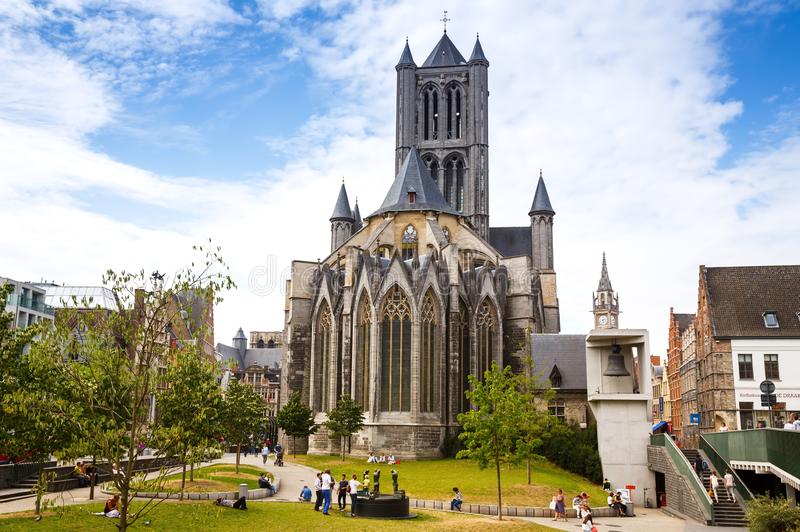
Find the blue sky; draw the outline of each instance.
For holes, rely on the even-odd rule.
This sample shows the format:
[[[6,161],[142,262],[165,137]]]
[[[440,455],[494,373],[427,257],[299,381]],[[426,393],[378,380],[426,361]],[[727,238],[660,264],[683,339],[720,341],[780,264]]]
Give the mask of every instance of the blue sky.
[[[365,214],[377,207],[393,178],[395,64],[407,35],[415,60],[422,62],[441,34],[441,9],[449,9],[449,34],[464,55],[470,52],[477,31],[490,62],[490,172],[492,225],[524,225],[539,168],[543,169],[556,213],[556,261],[564,332],[581,332],[591,326],[588,304],[599,275],[601,252],[607,251],[612,282],[621,293],[624,326],[649,328],[655,355],[665,349],[669,306],[686,313],[696,309],[697,265],[797,263],[799,220],[792,214],[800,197],[800,61],[800,4],[796,2],[508,2],[472,1],[451,5],[423,1],[265,0],[229,3],[224,0],[56,0],[52,2],[13,0],[0,4],[0,140],[0,227],[0,275],[32,280],[43,278],[72,284],[97,282],[107,266],[168,269],[186,261],[191,244],[210,237],[222,245],[239,287],[216,311],[218,339],[227,340],[240,325],[246,330],[282,328],[282,282],[291,260],[324,257],[328,247],[328,219],[342,176]]]

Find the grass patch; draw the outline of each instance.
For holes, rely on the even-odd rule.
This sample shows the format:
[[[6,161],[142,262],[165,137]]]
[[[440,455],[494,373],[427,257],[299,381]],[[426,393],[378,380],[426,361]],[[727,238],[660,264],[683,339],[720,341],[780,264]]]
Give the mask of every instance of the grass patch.
[[[258,477],[264,472],[272,482],[275,477],[270,473],[259,468],[247,465],[240,465],[238,475],[234,464],[218,464],[195,469],[193,482],[189,482],[189,474],[187,470],[186,492],[202,492],[237,491],[240,484],[246,483],[249,489],[258,489]],[[181,482],[181,472],[169,475],[165,479],[165,488],[174,491],[179,491]],[[148,489],[149,485],[146,483],[142,489]]]
[[[383,464],[367,464],[365,459],[346,458],[343,463],[338,456],[299,455],[291,459],[319,470],[330,469],[337,480],[343,472],[349,477],[356,472],[361,480],[363,471],[381,469],[381,491],[391,491],[392,484],[390,472],[393,467],[399,472],[399,488],[405,491],[410,497],[433,500],[449,500],[453,487],[459,487],[463,493],[465,503],[497,503],[496,474],[493,468],[482,470],[472,461],[451,459],[403,462],[394,466]],[[532,485],[527,484],[525,466],[502,467],[501,476],[503,504],[523,506],[547,507],[558,488],[564,490],[568,507],[573,496],[583,491],[587,492],[595,506],[605,506],[606,496],[601,487],[582,477],[566,471],[548,462],[540,462],[532,464]]]
[[[501,522],[492,518],[445,512],[419,511],[417,519],[403,520],[354,519],[337,511],[332,511],[329,517],[313,511],[313,505],[300,503],[258,502],[249,503],[247,512],[218,507],[210,503],[186,502],[165,502],[149,513],[134,525],[133,530],[174,531],[230,531],[279,529],[283,531],[303,531],[323,529],[327,531],[362,531],[455,530],[470,532],[483,532],[486,528],[518,531],[548,532],[555,529],[523,521],[507,519]],[[0,515],[0,530],[12,532],[27,532],[31,530],[76,532],[102,530],[115,530],[115,520],[90,514],[102,510],[102,503],[66,507],[62,516],[48,514],[38,523],[34,522],[31,513],[24,517],[5,518]]]

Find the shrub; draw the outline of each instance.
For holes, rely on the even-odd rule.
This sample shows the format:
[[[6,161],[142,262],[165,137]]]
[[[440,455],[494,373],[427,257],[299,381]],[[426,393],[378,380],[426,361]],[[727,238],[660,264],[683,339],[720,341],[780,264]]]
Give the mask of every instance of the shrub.
[[[582,430],[578,425],[564,425],[558,430],[552,431],[551,436],[544,441],[543,454],[550,461],[569,471],[583,476],[597,483],[602,482],[602,469],[597,444],[597,436],[596,425],[593,424]]]
[[[795,532],[800,531],[800,507],[793,507],[785,498],[771,498],[767,496],[757,497],[748,504],[747,517],[749,528],[752,532]]]

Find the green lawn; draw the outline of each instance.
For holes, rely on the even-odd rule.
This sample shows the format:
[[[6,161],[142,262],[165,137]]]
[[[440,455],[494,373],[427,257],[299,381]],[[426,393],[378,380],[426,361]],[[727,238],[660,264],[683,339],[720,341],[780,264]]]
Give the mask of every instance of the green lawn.
[[[345,473],[349,476],[358,472],[360,481],[366,468],[373,471],[377,466],[381,471],[381,491],[391,490],[391,468],[396,468],[399,474],[399,488],[405,491],[410,497],[434,500],[449,500],[453,486],[461,489],[466,503],[496,503],[496,471],[492,468],[481,471],[473,461],[449,459],[404,462],[395,466],[384,464],[367,464],[365,459],[347,458],[344,463],[336,456],[297,455],[297,457],[287,457],[287,461],[296,461],[319,470],[330,469],[337,480]],[[599,486],[584,478],[566,471],[548,462],[539,462],[532,465],[532,485],[526,483],[526,471],[524,465],[510,468],[502,467],[501,476],[503,504],[544,507],[548,506],[557,489],[563,489],[569,503],[574,496],[583,491],[587,492],[596,505],[605,506],[606,495]]]
[[[244,465],[240,465],[238,475],[234,464],[217,464],[206,467],[195,469],[194,474],[194,482],[189,482],[189,474],[187,470],[186,483],[186,492],[195,492],[238,491],[239,484],[246,483],[250,489],[258,489],[258,477],[263,473],[267,473],[268,478],[275,479],[271,473],[256,467]],[[167,488],[174,491],[180,490],[181,472],[165,477]]]
[[[501,523],[492,518],[445,512],[432,512],[420,511],[417,518],[409,520],[396,520],[354,519],[333,509],[329,517],[313,511],[313,505],[297,503],[249,503],[247,512],[215,506],[211,503],[185,502],[166,502],[157,507],[133,526],[133,530],[172,531],[233,531],[262,530],[301,531],[315,530],[336,531],[355,531],[458,530],[462,532],[481,532],[489,528],[546,532],[554,529],[522,521],[506,520]],[[116,520],[90,514],[102,510],[102,503],[66,507],[63,516],[47,515],[38,524],[30,516],[6,518],[0,515],[0,530],[9,532],[50,531],[68,532],[106,530],[113,531]]]

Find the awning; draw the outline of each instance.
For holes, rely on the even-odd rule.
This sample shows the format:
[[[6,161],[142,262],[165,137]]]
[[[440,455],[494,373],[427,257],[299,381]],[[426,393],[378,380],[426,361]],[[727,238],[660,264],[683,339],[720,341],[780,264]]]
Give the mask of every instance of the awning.
[[[655,433],[666,426],[667,425],[667,421],[662,421],[652,426],[652,432]]]

